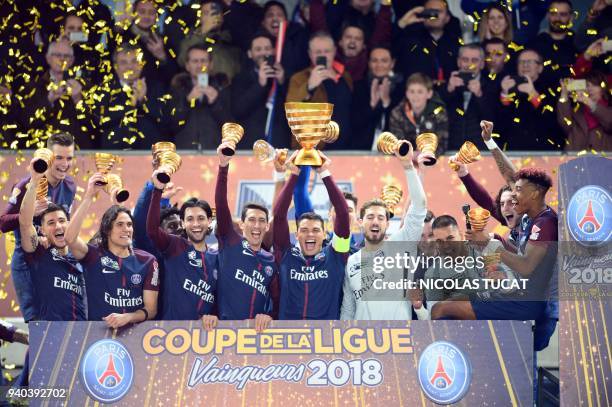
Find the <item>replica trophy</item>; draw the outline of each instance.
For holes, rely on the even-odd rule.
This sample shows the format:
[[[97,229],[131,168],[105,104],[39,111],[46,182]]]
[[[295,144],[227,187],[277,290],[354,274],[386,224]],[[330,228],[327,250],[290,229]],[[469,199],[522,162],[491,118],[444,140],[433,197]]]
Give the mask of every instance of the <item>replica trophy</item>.
[[[36,200],[39,201],[45,201],[47,200],[48,192],[48,181],[46,177],[47,176],[42,176],[39,180],[37,185],[36,188]]]
[[[479,208],[473,208],[468,211],[467,217],[472,229],[479,232],[484,230],[487,224],[490,217],[490,213],[487,209]]]
[[[390,184],[384,186],[381,195],[381,199],[385,204],[391,218],[394,216],[395,209],[398,204],[401,200],[403,192],[399,186]]]
[[[278,157],[279,161],[281,165],[285,163],[288,153],[288,149],[276,149],[270,144],[266,141],[262,139],[254,141],[253,148],[253,154],[259,161],[264,162],[269,162],[273,161]]]
[[[176,151],[176,147],[174,143],[170,142],[159,142],[152,145],[152,153],[155,165],[155,170],[164,167],[162,171],[157,174],[157,178],[160,182],[165,184],[170,182],[170,176],[176,172],[180,168],[182,161],[181,157]]]
[[[107,183],[106,176],[110,171],[118,160],[118,156],[108,153],[95,153],[94,158],[97,172],[101,173],[104,177],[104,181],[97,181],[95,185],[106,185]]]
[[[467,141],[463,143],[463,144],[457,154],[453,156],[456,160],[464,164],[467,164],[478,161],[482,158],[477,147],[471,141]],[[459,171],[459,167],[456,163],[450,162],[449,163],[451,167],[455,171]]]
[[[112,196],[113,192],[116,191],[116,200],[120,203],[126,201],[129,197],[129,191],[123,188],[123,182],[121,178],[118,174],[111,173],[106,175],[107,183],[104,188],[105,192]]]
[[[390,155],[394,155],[397,150],[401,156],[405,156],[409,153],[410,149],[409,145],[401,140],[397,139],[395,135],[390,132],[382,132],[379,137],[377,141],[377,148],[379,152]]]
[[[333,104],[325,103],[289,102],[285,104],[286,117],[292,133],[302,148],[299,150],[294,163],[299,166],[309,165],[317,167],[322,165],[323,161],[320,155],[315,148],[320,141],[335,141],[339,135],[339,128],[336,123],[332,124],[331,119],[333,111]]]
[[[426,166],[433,166],[437,162],[437,158],[435,157],[435,153],[438,146],[438,138],[436,134],[432,133],[422,133],[416,138],[416,142],[417,148],[420,152],[428,155],[428,159],[422,163]]]
[[[232,156],[235,154],[235,150],[238,143],[242,138],[244,134],[244,128],[236,123],[228,123],[223,124],[222,129],[222,142],[226,142],[230,144],[230,147],[226,147],[222,149],[222,153],[227,156]]]
[[[41,174],[45,172],[51,164],[53,160],[54,156],[53,152],[49,149],[45,148],[39,148],[34,153],[32,157],[36,159],[33,164],[33,168],[37,173]]]

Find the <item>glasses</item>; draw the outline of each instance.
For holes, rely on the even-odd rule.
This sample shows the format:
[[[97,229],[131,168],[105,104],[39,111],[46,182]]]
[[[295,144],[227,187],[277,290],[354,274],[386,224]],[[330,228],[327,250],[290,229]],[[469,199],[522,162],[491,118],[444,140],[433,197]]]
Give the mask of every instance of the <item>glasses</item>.
[[[518,63],[520,65],[526,65],[524,66],[533,65],[538,65],[541,63],[537,60],[530,59],[528,60],[519,60]]]

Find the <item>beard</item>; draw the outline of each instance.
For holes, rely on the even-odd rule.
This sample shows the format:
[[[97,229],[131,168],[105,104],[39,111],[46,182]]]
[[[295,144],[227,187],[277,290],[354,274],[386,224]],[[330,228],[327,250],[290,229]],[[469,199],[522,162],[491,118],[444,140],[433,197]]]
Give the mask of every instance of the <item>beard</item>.
[[[560,22],[557,22],[549,24],[549,30],[554,33],[564,33],[568,31],[568,27],[567,24],[564,24]]]
[[[378,244],[382,242],[384,240],[385,236],[385,232],[381,231],[380,233],[379,231],[379,237],[376,238],[371,235],[373,234],[367,233],[364,236],[364,237],[367,242],[371,244]]]

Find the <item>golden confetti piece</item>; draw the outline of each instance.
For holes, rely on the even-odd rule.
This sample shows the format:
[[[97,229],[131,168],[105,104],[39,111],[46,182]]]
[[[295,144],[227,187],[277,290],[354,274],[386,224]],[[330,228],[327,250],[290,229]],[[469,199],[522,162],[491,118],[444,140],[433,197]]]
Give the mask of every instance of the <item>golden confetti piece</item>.
[[[516,117],[512,120],[516,123],[520,123],[520,118],[518,117]]]
[[[587,35],[591,35],[596,36],[598,33],[599,32],[595,29],[587,29]]]
[[[435,114],[433,115],[437,115],[442,112],[443,112],[444,108],[442,106],[438,106],[438,107],[434,109],[433,113]]]
[[[456,112],[461,116],[465,115],[464,114],[464,111],[459,108],[456,108]]]
[[[429,54],[429,50],[427,48],[423,48],[423,52],[426,54]]]

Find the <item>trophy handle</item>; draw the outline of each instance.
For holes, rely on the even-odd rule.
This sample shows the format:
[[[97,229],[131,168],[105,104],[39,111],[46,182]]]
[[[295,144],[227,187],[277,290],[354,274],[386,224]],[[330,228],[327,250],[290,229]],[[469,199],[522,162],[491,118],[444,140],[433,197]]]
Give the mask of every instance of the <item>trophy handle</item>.
[[[37,159],[33,164],[33,168],[36,172],[40,174],[44,173],[48,169],[48,165],[46,161],[42,159]]]
[[[166,184],[169,182],[170,182],[170,177],[167,173],[163,172],[159,172],[157,175],[157,178],[159,182]]]
[[[429,158],[422,163],[426,166],[432,166],[436,164],[437,163],[437,159],[434,157],[427,157]]]

